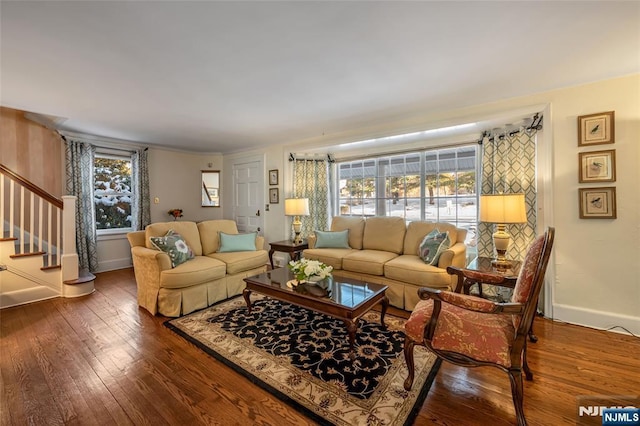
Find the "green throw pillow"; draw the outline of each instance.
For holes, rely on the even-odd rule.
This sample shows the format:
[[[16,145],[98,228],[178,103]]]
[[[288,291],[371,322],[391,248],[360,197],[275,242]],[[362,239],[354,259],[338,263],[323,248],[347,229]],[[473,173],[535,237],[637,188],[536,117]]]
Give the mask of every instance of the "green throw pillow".
[[[244,234],[227,234],[223,232],[219,232],[220,243],[220,247],[218,251],[219,253],[228,252],[251,251],[256,251],[256,240],[257,234],[256,232]]]
[[[432,265],[437,265],[440,255],[449,248],[451,243],[448,232],[440,232],[437,228],[425,236],[419,247],[418,254],[425,263]]]
[[[322,231],[316,230],[315,233],[317,239],[314,248],[350,248],[348,241],[348,230],[329,232],[331,231]]]
[[[194,254],[181,235],[170,229],[164,237],[150,237],[151,244],[158,250],[162,251],[168,254],[170,258],[172,267],[173,268],[189,260],[194,258]]]

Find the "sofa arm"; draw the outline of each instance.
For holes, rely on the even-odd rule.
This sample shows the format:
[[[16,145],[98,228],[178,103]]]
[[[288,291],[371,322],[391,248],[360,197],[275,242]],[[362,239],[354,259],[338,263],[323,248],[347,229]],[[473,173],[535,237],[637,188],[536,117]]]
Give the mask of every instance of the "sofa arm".
[[[256,238],[256,250],[263,250],[264,248],[264,244],[265,240],[263,236],[257,235]]]
[[[451,247],[442,253],[439,259],[438,263],[438,267],[445,269],[449,266],[465,267],[466,263],[466,245],[462,242],[460,242],[455,244]]]
[[[313,249],[317,240],[317,236],[315,234],[312,234],[308,235],[306,239],[307,239],[308,247],[309,249]]]
[[[136,246],[131,249],[133,260],[144,263],[152,262],[157,263],[158,273],[162,271],[171,269],[171,261],[168,254],[159,250],[149,249],[145,247]]]
[[[133,231],[128,233],[127,234],[127,238],[129,242],[131,247],[133,247],[140,246],[145,247],[145,231]]]

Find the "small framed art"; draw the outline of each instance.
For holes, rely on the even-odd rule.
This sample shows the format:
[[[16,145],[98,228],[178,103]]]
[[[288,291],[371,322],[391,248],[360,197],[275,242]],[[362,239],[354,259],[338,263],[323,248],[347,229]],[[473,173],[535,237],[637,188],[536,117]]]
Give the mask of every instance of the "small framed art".
[[[275,170],[269,170],[269,185],[278,185],[278,174],[279,174],[277,169],[273,169]]]
[[[606,144],[614,143],[615,141],[614,135],[615,135],[614,111],[600,113],[581,116],[578,117],[578,146]]]
[[[614,182],[616,179],[615,166],[615,150],[605,150],[601,151],[598,151],[579,153],[579,183],[604,182]]]
[[[279,192],[278,188],[270,188],[269,191],[269,200],[270,204],[278,204],[279,202]]]
[[[580,219],[616,219],[616,187],[599,187],[597,188],[589,188],[579,189],[580,213]]]

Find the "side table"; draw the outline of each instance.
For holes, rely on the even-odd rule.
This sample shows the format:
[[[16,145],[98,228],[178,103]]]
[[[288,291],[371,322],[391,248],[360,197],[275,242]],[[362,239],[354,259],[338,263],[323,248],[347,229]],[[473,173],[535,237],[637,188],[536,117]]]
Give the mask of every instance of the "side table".
[[[304,239],[301,244],[297,244],[289,240],[274,242],[268,243],[270,244],[269,257],[271,268],[274,269],[273,256],[274,251],[290,253],[289,254],[292,260],[299,260],[301,254],[303,250],[308,249],[308,242]]]
[[[504,270],[499,270],[491,264],[492,259],[485,257],[477,257],[465,268],[460,268],[451,266],[447,268],[447,273],[458,276],[455,292],[459,293],[470,294],[470,287],[474,284],[478,284],[478,296],[483,298],[482,289],[483,284],[488,285],[494,284],[480,282],[471,278],[465,278],[462,273],[463,269],[487,273],[498,274],[504,277],[504,281],[499,284],[499,286],[511,288],[515,287],[520,269],[523,264],[519,261],[511,261],[511,267]],[[529,329],[529,340],[534,343],[538,340],[537,336],[533,333],[533,319]]]

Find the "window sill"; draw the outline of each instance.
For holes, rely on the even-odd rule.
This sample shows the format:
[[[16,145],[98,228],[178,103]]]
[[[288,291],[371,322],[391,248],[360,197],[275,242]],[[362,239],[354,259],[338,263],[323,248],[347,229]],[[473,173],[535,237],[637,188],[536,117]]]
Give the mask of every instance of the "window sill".
[[[97,233],[97,240],[100,241],[126,239],[126,234],[133,231],[132,228],[122,228],[120,229],[98,230]]]

